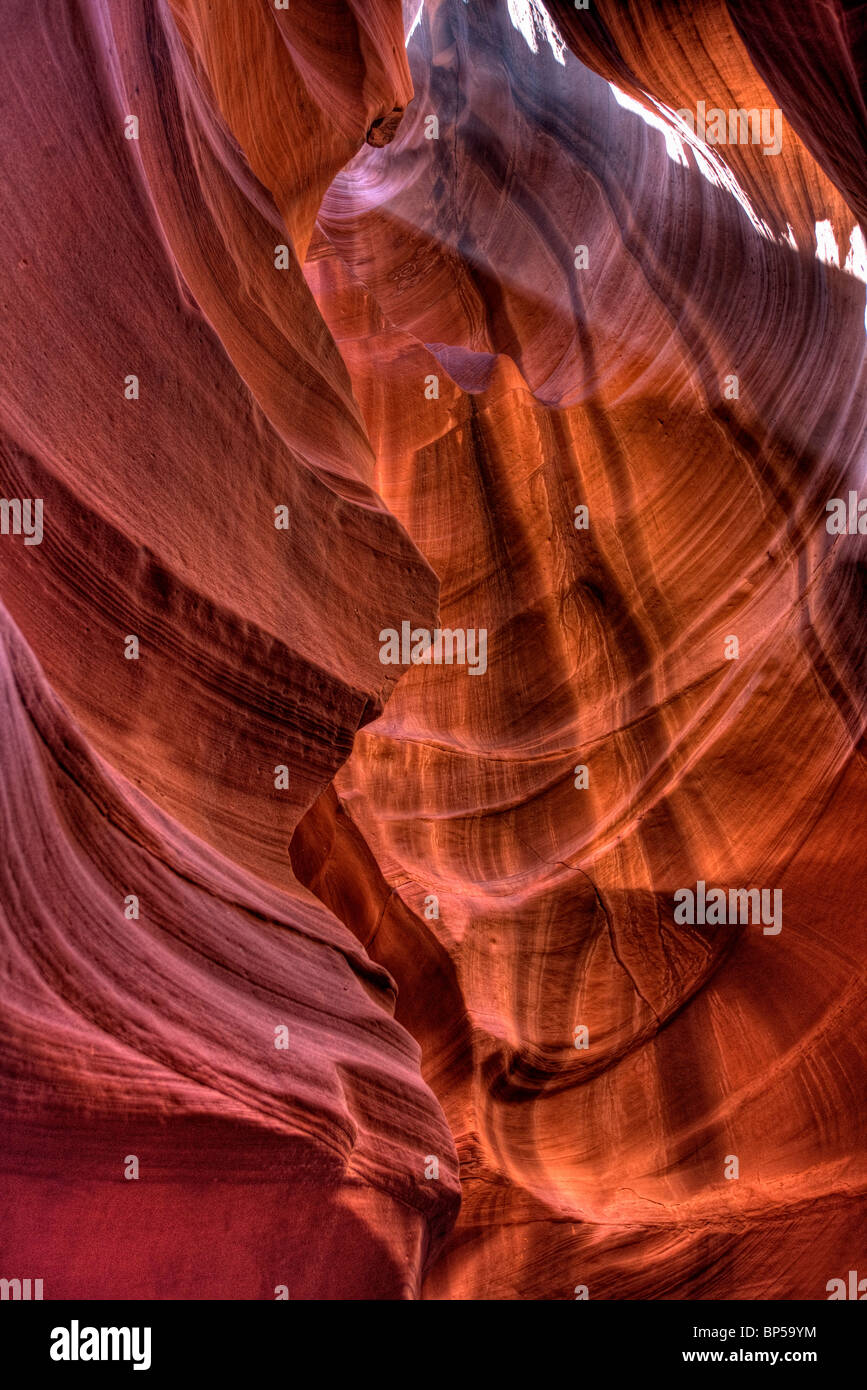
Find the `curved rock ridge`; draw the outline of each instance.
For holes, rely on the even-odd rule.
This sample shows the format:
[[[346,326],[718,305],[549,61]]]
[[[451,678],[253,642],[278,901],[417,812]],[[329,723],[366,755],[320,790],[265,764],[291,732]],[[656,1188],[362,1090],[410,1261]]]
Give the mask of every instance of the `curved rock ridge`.
[[[587,33],[581,66],[540,27],[514,24],[508,6],[425,5],[408,44],[416,97],[389,149],[362,152],[328,189],[306,273],[348,366],[377,457],[376,486],[441,578],[440,626],[489,633],[485,678],[443,664],[410,667],[380,718],[360,731],[329,803],[308,818],[302,875],[340,915],[345,880],[359,880],[359,839],[392,890],[387,915],[412,914],[405,952],[393,928],[368,947],[396,976],[408,1019],[424,931],[431,970],[445,948],[456,971],[439,1031],[432,1007],[424,1026],[425,1072],[443,1103],[463,1157],[463,1207],[451,1246],[427,1278],[430,1297],[571,1297],[584,1284],[592,1297],[823,1297],[828,1272],[849,1260],[866,1178],[848,1093],[864,1089],[862,922],[857,890],[865,712],[860,539],[826,533],[826,500],[860,484],[864,441],[864,285],[858,263],[828,265],[824,222],[839,249],[859,240],[854,214],[787,122],[779,159],[752,147],[698,150],[666,112],[706,98],[723,107],[769,102],[730,21],[713,6],[695,7],[716,45],[696,42],[676,88],[662,81],[673,54],[651,44],[639,87]],[[781,891],[784,927],[677,924],[673,894],[698,883]],[[622,17],[635,65],[648,34]],[[464,999],[471,1035],[456,1034],[454,990]],[[589,529],[572,526],[578,505],[589,508]],[[590,1047],[574,1047],[575,1027],[588,1028]],[[588,247],[589,267],[575,267],[575,246]]]
[[[316,3],[273,18],[270,47],[256,6],[181,7],[111,2],[7,7],[6,86],[19,96],[3,151],[5,186],[16,189],[16,216],[4,225],[3,496],[41,499],[45,531],[36,545],[12,534],[0,537],[4,640],[4,989],[11,1028],[2,1068],[6,1193],[0,1247],[17,1269],[38,1266],[48,1297],[319,1297],[417,1297],[422,1271],[454,1218],[458,1198],[454,1146],[437,1102],[420,1078],[418,1046],[393,1019],[394,984],[293,876],[288,851],[293,829],[347,755],[358,726],[381,709],[397,676],[379,663],[375,633],[409,609],[420,622],[434,619],[437,578],[371,486],[374,460],[344,365],[298,267],[321,192],[373,123],[408,97],[399,5],[381,5],[371,34],[350,4],[332,81],[346,102],[303,96],[324,42]],[[252,120],[263,117],[278,86],[296,157],[266,189],[273,166],[240,143],[250,132],[224,83],[240,47],[261,52]]]
[[[99,750],[191,829],[275,882],[289,882],[287,848],[296,819],[332,778],[358,726],[381,708],[396,677],[379,663],[374,634],[397,616],[396,592],[422,622],[434,613],[437,579],[370,486],[374,462],[343,363],[311,297],[274,199],[302,243],[312,222],[310,166],[320,159],[320,191],[347,156],[348,145],[317,108],[304,108],[306,137],[293,143],[308,154],[276,190],[262,186],[210,93],[227,53],[210,53],[211,76],[189,56],[167,5],[140,3],[58,5],[48,26],[25,3],[10,6],[8,62],[22,91],[33,94],[4,150],[6,184],[19,190],[18,215],[6,228],[8,330],[2,391],[4,483],[8,495],[44,498],[46,536],[39,547],[4,546],[0,555],[4,599],[62,697]],[[381,79],[356,117],[358,149],[372,111],[387,103]],[[276,797],[273,768],[292,765],[291,785]],[[138,636],[143,660],[123,660],[127,635]],[[361,51],[349,46],[345,82],[354,83]],[[124,139],[128,113],[138,121],[138,139]],[[258,110],[271,112],[264,72]],[[288,529],[275,529],[277,507],[288,509]],[[208,10],[215,22],[237,8],[224,5]],[[43,130],[45,104],[52,111],[50,141]],[[321,133],[311,154],[309,132],[318,120]],[[289,88],[284,120],[295,110]]]
[[[3,869],[4,1050],[0,1084],[4,1122],[4,1179],[11,1198],[4,1215],[3,1261],[20,1268],[39,1268],[51,1297],[271,1298],[285,1284],[293,1297],[416,1297],[422,1264],[452,1221],[459,1195],[452,1140],[437,1102],[419,1077],[419,1047],[393,1019],[394,985],[339,922],[300,886],[289,894],[270,888],[191,836],[91,751],[50,691],[18,632],[2,617]],[[430,1154],[441,1163],[436,1184],[423,1176]]]
[[[856,5],[596,0],[586,12],[557,0],[60,0],[47,11],[9,0],[6,17],[5,266],[0,421],[0,699],[4,1048],[0,1054],[4,1275],[39,1270],[47,1298],[824,1299],[828,1278],[863,1264],[864,912],[861,904],[866,712],[863,541],[857,526],[865,456],[864,26]],[[757,116],[759,138],[708,143],[699,124],[712,111]],[[40,537],[6,533],[23,498],[41,500]],[[712,891],[735,916],[753,892],[765,918],[707,921]],[[849,524],[831,529],[832,498]]]
[[[863,7],[851,0],[807,0],[795,7],[778,0],[757,4],[750,0],[706,0],[686,8],[679,0],[662,0],[650,7],[639,0],[596,0],[587,11],[578,12],[571,0],[548,0],[547,8],[572,51],[596,71],[634,92],[649,94],[676,107],[703,98],[728,110],[771,98],[782,107],[787,121],[846,199],[859,221],[867,222],[867,185],[864,172],[867,153],[867,68]],[[736,168],[744,170],[750,162],[743,146],[733,146],[726,154]],[[765,180],[774,177],[771,169],[765,170]]]

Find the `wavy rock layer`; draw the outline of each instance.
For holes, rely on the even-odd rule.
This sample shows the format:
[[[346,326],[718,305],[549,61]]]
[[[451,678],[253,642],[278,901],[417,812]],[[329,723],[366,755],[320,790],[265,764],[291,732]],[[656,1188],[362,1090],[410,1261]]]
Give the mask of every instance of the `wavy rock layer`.
[[[2,155],[16,210],[4,231],[3,495],[46,499],[43,544],[2,536],[6,985],[11,1031],[0,1077],[14,1199],[2,1220],[7,1272],[45,1276],[46,1296],[291,1297],[574,1298],[814,1298],[860,1259],[865,1179],[857,1119],[867,1077],[860,898],[865,710],[862,541],[826,533],[825,502],[860,485],[864,442],[863,39],[846,7],[647,4],[438,0],[295,0],[286,12],[252,0],[70,0],[42,18],[13,0],[3,61],[18,93]],[[782,891],[782,931],[675,923],[673,895],[697,882]],[[402,625],[488,631],[487,667],[381,664],[379,633]],[[672,113],[702,101],[724,108],[783,108],[782,151],[691,142]]]
[[[721,7],[700,7],[675,56],[675,14],[597,7],[621,42],[615,52],[590,25],[574,45],[593,73],[548,39],[542,19],[520,31],[504,7],[426,6],[409,48],[416,98],[391,148],[361,154],[328,190],[307,274],[348,365],[378,459],[377,488],[440,575],[442,626],[489,629],[485,678],[444,666],[411,668],[337,776],[332,846],[306,879],[339,912],[335,881],[355,875],[359,834],[394,892],[370,951],[416,994],[416,932],[429,934],[431,969],[444,947],[456,971],[441,1020],[416,1021],[417,1001],[401,1002],[463,1156],[463,1210],[451,1245],[426,1282],[429,1297],[571,1297],[580,1283],[595,1297],[821,1297],[834,1269],[854,1260],[865,1176],[849,1089],[864,1094],[857,829],[864,792],[860,541],[826,535],[825,500],[858,483],[864,420],[864,282],[817,260],[817,223],[829,222],[840,248],[849,247],[857,219],[787,122],[780,157],[737,146],[713,163],[677,140],[673,158],[650,97],[665,105],[773,106]],[[672,894],[698,881],[782,889],[784,929],[677,926]],[[573,529],[574,507],[589,506],[589,531]],[[424,119],[436,112],[440,139],[425,141]],[[583,1023],[592,1045],[576,1051],[572,1030]],[[641,86],[646,119],[623,98]],[[727,636],[739,637],[739,660],[723,659]],[[589,789],[575,789],[575,765],[589,767]],[[589,269],[575,271],[576,245],[589,248]],[[439,376],[439,399],[425,399],[430,374]],[[725,1178],[728,1156],[739,1158],[739,1180]],[[439,919],[425,920],[429,894],[438,897]],[[470,1033],[457,1033],[462,1001]]]
[[[16,191],[16,216],[6,223],[3,495],[44,498],[45,536],[38,547],[4,535],[0,552],[4,605],[4,976],[11,1035],[2,1078],[11,1196],[3,1212],[3,1275],[38,1268],[48,1297],[271,1297],[281,1285],[294,1297],[416,1297],[423,1265],[454,1218],[458,1195],[454,1147],[439,1105],[420,1077],[418,1046],[393,1019],[394,982],[293,876],[287,851],[294,828],[348,754],[357,727],[381,710],[394,681],[367,635],[406,613],[432,621],[438,584],[429,566],[372,489],[373,455],[343,364],[298,265],[321,193],[380,113],[406,96],[399,9],[384,5],[371,40],[350,5],[340,6],[348,37],[332,79],[347,100],[313,102],[302,69],[322,48],[317,5],[293,6],[294,57],[263,7],[243,6],[247,28],[232,29],[235,6],[169,8],[113,3],[57,5],[44,17],[23,2],[7,9],[7,91],[18,91],[13,139],[4,141],[5,186]],[[279,85],[286,125],[306,132],[280,172],[239,146],[243,115],[274,131],[272,97]],[[261,48],[259,84],[224,95],[227,53]],[[138,376],[139,399],[124,398],[127,374]],[[138,140],[124,138],[127,114],[139,118]],[[275,529],[276,507],[288,507],[290,530]],[[128,636],[138,636],[140,658],[125,660]],[[440,1163],[437,1183],[424,1177],[429,1155]],[[275,244],[286,247],[286,270],[275,269]],[[366,107],[351,94],[365,73]],[[139,1181],[124,1176],[131,1156],[139,1161]],[[138,919],[124,916],[130,894],[138,898]],[[217,97],[241,127],[230,130]]]

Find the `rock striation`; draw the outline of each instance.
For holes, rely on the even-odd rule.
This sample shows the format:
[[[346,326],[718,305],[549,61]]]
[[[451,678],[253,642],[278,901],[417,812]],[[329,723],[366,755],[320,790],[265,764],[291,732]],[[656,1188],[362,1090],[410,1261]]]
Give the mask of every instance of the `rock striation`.
[[[4,498],[43,500],[42,536],[0,535],[4,998],[8,1036],[0,1061],[8,1201],[0,1226],[8,1272],[43,1276],[46,1298],[814,1299],[863,1256],[864,914],[862,902],[866,708],[863,545],[857,526],[865,445],[864,37],[854,5],[598,0],[585,12],[564,0],[291,0],[65,0],[44,13],[8,0],[2,178],[15,203],[5,224],[0,457]],[[706,891],[780,894],[781,922],[678,912],[679,893]],[[830,529],[828,502],[852,495],[854,525]],[[701,138],[712,111],[726,116],[726,140]]]

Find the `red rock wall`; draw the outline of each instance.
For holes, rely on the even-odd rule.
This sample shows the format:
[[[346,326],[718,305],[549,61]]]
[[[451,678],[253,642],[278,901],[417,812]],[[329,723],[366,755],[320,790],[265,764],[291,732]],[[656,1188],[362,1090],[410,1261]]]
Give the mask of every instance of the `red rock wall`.
[[[861,537],[828,535],[826,502],[862,485],[865,385],[863,40],[855,7],[648,3],[424,0],[302,0],[279,12],[263,0],[70,0],[41,16],[13,0],[3,59],[15,88],[2,174],[16,201],[4,231],[3,496],[45,498],[44,543],[0,536],[4,652],[5,990],[12,1026],[0,1080],[10,1136],[4,1246],[13,1264],[45,1272],[46,1297],[294,1297],[485,1299],[657,1298],[825,1298],[826,1281],[863,1261],[864,917],[862,906],[865,698]],[[782,891],[782,930],[676,922],[673,894],[698,882]],[[782,111],[782,147],[694,145],[676,135],[671,113],[698,103]],[[380,633],[401,626],[487,631],[487,666],[381,664]]]

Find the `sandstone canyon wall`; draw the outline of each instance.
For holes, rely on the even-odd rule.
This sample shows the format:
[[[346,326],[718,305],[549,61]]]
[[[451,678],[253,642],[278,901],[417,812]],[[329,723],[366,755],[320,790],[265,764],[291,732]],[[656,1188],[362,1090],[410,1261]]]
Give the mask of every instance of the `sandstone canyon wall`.
[[[569,1299],[825,1298],[827,1280],[864,1262],[865,942],[865,579],[856,498],[864,485],[867,173],[864,20],[858,5],[601,0],[584,12],[562,0],[132,0],[6,0],[4,17],[2,488],[8,524],[0,537],[3,1211],[0,1272],[43,1276],[46,1298]],[[701,108],[773,113],[780,142],[703,140],[683,115]],[[698,886],[767,893],[780,915],[733,922],[677,910]],[[11,499],[39,499],[43,535],[16,534]],[[834,530],[828,502],[840,498],[847,525]]]

